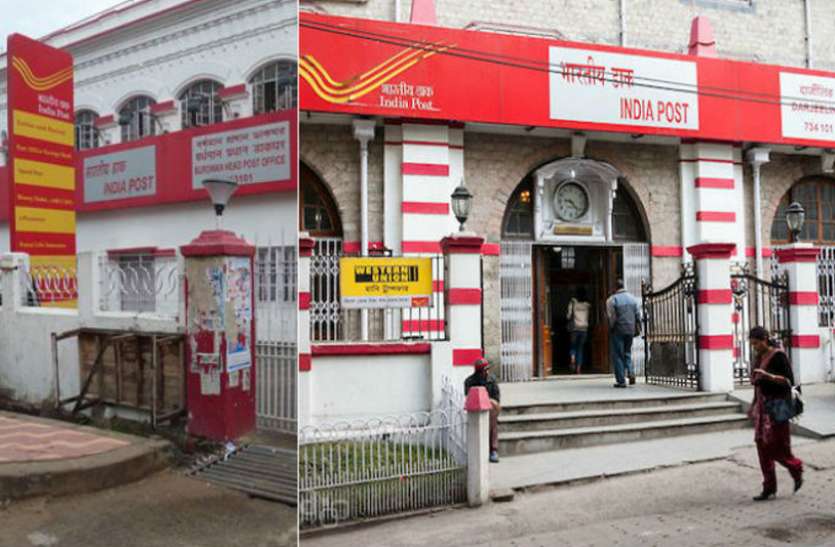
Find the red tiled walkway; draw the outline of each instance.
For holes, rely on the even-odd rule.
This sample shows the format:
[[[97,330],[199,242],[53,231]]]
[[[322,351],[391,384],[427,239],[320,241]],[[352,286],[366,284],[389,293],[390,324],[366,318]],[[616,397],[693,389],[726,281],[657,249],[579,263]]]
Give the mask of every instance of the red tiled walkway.
[[[0,416],[0,463],[43,461],[75,458],[98,454],[126,446],[128,442],[103,435],[98,435],[76,426],[59,422],[48,423],[42,420],[32,419],[25,416],[14,416],[6,414]]]

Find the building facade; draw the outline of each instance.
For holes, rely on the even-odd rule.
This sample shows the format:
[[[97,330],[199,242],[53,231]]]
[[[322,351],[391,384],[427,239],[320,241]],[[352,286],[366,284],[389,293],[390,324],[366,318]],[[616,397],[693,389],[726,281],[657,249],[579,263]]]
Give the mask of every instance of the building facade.
[[[582,287],[594,305],[589,371],[609,372],[603,305],[618,276],[639,297],[643,280],[656,290],[675,282],[692,257],[686,249],[703,243],[732,243],[730,261],[758,278],[771,279],[772,250],[789,243],[784,211],[790,201],[801,201],[808,213],[801,239],[825,247],[835,244],[828,222],[832,205],[831,102],[835,53],[826,39],[832,6],[820,1],[729,0],[534,2],[369,1],[363,2],[302,2],[300,50],[301,168],[302,229],[317,241],[311,268],[328,261],[315,253],[348,252],[389,252],[396,255],[441,253],[439,241],[458,227],[448,203],[453,189],[463,180],[474,196],[467,228],[486,239],[482,252],[483,350],[489,360],[501,363],[504,377],[521,379],[568,371],[567,301]],[[314,373],[317,345],[356,339],[357,329],[327,330],[328,321],[346,323],[325,292],[313,288],[311,311]],[[802,343],[820,352],[819,364],[803,369],[803,381],[822,381],[831,376],[831,342],[814,327]],[[401,330],[379,339],[401,338],[415,324],[424,339],[448,328],[441,316],[416,321],[412,316],[395,318]],[[727,333],[728,367],[744,365],[743,348]],[[351,50],[351,59],[337,64],[333,52]],[[828,309],[830,294],[821,286],[821,310]],[[643,360],[643,343],[635,342],[636,360]],[[828,313],[821,313],[821,326],[829,325]]]

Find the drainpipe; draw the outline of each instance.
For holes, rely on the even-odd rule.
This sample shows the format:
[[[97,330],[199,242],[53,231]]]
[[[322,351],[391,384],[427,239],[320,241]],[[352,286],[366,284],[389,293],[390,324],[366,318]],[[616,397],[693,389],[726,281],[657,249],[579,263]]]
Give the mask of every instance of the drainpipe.
[[[394,5],[394,22],[400,22],[401,2],[401,0],[395,0]]]
[[[756,275],[761,278],[765,278],[762,253],[762,219],[761,196],[761,166],[769,161],[770,148],[750,148],[746,153],[746,158],[751,165],[753,170],[753,175],[754,219],[755,241],[756,267]]]
[[[366,119],[355,119],[353,123],[353,132],[354,136],[360,143],[360,150],[361,218],[361,232],[360,251],[362,256],[368,256],[369,237],[368,236],[368,142],[374,137],[375,125],[375,121]],[[363,341],[368,341],[368,309],[361,309],[361,337]]]
[[[812,42],[811,44],[812,36],[811,25],[810,0],[804,0],[805,33],[806,57],[806,68],[812,68],[813,64],[812,53]]]
[[[625,0],[619,0],[620,31],[620,44],[621,48],[626,46],[626,37],[627,27],[625,9]]]

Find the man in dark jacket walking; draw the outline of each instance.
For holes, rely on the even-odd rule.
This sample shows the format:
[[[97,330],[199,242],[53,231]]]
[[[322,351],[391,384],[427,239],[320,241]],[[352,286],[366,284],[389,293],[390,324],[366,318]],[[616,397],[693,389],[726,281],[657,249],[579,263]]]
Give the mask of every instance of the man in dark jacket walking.
[[[497,452],[498,446],[498,439],[497,422],[498,416],[501,410],[500,403],[500,392],[498,384],[495,378],[489,372],[490,364],[486,359],[480,358],[474,364],[475,369],[472,375],[466,378],[464,386],[465,392],[465,396],[469,392],[470,388],[480,386],[485,388],[487,392],[491,403],[490,418],[490,461],[496,464],[499,460]]]
[[[622,278],[616,281],[617,291],[607,301],[607,312],[609,327],[611,355],[614,362],[614,369],[616,380],[614,387],[623,388],[627,386],[624,373],[628,374],[630,384],[635,384],[635,379],[631,356],[631,351],[633,338],[639,335],[641,318],[637,300],[626,291]]]

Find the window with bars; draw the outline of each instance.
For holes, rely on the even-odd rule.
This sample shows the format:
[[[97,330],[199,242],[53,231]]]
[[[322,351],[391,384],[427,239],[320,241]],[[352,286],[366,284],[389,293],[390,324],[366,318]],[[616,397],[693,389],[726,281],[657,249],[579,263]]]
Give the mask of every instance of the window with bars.
[[[791,202],[797,201],[802,205],[806,213],[804,226],[799,236],[800,240],[807,241],[822,245],[835,245],[835,182],[831,179],[820,177],[803,180],[793,186],[780,202],[771,227],[771,241],[773,245],[789,243],[790,236],[786,222],[786,210]]]
[[[98,138],[98,131],[96,127],[96,122],[99,117],[97,113],[91,110],[81,110],[75,114],[75,141],[77,150],[83,150],[95,148],[99,147]]]
[[[130,312],[154,312],[156,308],[156,289],[157,282],[155,256],[148,254],[136,254],[134,255],[126,255],[118,257],[119,274],[121,281],[120,297],[121,301],[121,311]]]
[[[200,80],[189,86],[178,98],[180,106],[183,128],[196,127],[218,123],[223,121],[223,105],[218,93],[223,87],[221,83],[213,80]]]
[[[295,258],[296,248],[292,246],[273,246],[271,247],[258,247],[256,258],[256,291],[258,302],[267,302],[290,303],[295,302],[297,297],[296,262]]]
[[[297,65],[295,61],[283,60],[270,63],[263,67],[250,79],[253,95],[253,114],[258,114],[280,110],[294,109],[297,104]]]
[[[121,136],[122,142],[128,142],[150,136],[155,135],[155,124],[149,108],[157,102],[153,98],[146,96],[136,96],[126,102],[118,112],[121,129]]]

